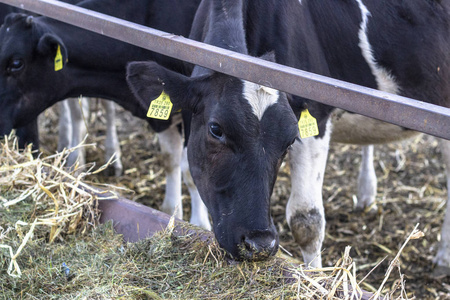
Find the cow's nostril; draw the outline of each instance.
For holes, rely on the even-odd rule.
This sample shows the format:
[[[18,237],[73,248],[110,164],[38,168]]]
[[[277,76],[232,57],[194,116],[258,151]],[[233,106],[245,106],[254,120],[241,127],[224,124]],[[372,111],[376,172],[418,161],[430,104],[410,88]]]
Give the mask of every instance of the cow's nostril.
[[[262,260],[266,259],[272,255],[275,254],[277,246],[277,240],[273,238],[269,239],[265,238],[256,238],[252,239],[248,237],[244,237],[240,249],[240,255],[241,259],[254,261],[257,260]]]
[[[259,252],[259,248],[255,243],[255,242],[250,239],[246,238],[244,238],[244,243],[246,250],[250,251],[251,252]]]

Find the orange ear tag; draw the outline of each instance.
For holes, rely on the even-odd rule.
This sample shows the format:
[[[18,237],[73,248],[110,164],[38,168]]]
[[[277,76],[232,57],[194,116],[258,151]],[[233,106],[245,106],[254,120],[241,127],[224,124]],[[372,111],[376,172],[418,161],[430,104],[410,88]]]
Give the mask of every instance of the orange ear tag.
[[[317,124],[317,120],[309,113],[308,109],[306,109],[301,112],[301,115],[298,124],[299,129],[301,138],[305,138],[309,137],[316,136],[320,133],[319,132]]]
[[[163,91],[159,97],[151,102],[147,113],[147,117],[157,119],[164,120],[168,120],[170,116],[173,105],[168,94],[167,94]]]

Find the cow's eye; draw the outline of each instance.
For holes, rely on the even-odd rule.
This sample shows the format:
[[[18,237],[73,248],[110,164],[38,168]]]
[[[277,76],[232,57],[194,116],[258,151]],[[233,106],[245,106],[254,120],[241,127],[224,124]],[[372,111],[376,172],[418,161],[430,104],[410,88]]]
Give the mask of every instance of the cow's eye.
[[[209,131],[213,137],[219,139],[223,137],[223,132],[219,124],[215,123],[210,123],[209,126]]]
[[[17,72],[23,69],[24,65],[23,60],[21,59],[12,59],[7,68],[8,73]]]

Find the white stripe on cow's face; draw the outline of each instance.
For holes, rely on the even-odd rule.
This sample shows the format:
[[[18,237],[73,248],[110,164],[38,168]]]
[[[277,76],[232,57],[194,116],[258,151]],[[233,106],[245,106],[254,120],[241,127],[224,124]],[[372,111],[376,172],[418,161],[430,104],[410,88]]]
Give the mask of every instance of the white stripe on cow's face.
[[[254,114],[260,121],[263,115],[267,108],[276,103],[277,103],[279,96],[278,90],[266,87],[261,85],[246,81],[243,81],[244,85],[243,91],[243,95],[247,100],[251,106]]]
[[[361,48],[362,54],[371,69],[372,73],[375,77],[378,87],[378,89],[384,91],[396,94],[399,92],[399,88],[395,81],[395,78],[387,70],[382,67],[378,65],[374,57],[372,48],[369,41],[367,33],[367,27],[369,19],[371,14],[367,8],[361,0],[356,0],[360,8],[362,17],[362,21],[360,25],[359,36],[359,47]]]

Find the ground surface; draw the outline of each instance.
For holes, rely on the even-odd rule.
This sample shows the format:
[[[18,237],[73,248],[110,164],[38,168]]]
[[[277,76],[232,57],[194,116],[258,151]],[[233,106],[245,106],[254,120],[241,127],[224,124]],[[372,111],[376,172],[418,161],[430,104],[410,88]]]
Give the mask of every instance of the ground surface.
[[[361,214],[353,212],[353,199],[356,192],[356,181],[360,157],[360,147],[345,145],[332,144],[326,172],[324,191],[324,201],[327,221],[323,257],[324,266],[332,265],[338,260],[347,245],[353,246],[351,254],[356,264],[358,272],[362,277],[370,272],[362,285],[366,290],[371,290],[371,286],[378,288],[384,277],[387,266],[416,224],[420,223],[419,228],[426,235],[422,239],[411,240],[401,255],[401,267],[409,297],[415,295],[417,299],[450,299],[450,277],[432,277],[432,259],[436,252],[437,242],[439,238],[447,194],[445,182],[444,168],[441,162],[437,139],[427,136],[423,136],[410,141],[375,147],[375,166],[378,177],[378,212],[370,214]],[[122,186],[134,191],[124,196],[155,208],[159,207],[163,199],[165,182],[156,136],[142,120],[138,120],[118,108],[120,117],[117,121],[123,155],[124,175],[119,178],[100,176],[90,179]],[[286,204],[290,189],[289,168],[285,162],[281,169],[272,200],[272,213],[280,234],[281,245],[295,256],[301,258],[301,254],[292,237],[284,217]],[[41,149],[50,154],[56,150],[57,136],[57,110],[48,110],[41,118]],[[88,150],[88,160],[103,164],[104,119],[99,111],[90,117],[96,120],[91,123],[89,142],[97,142],[98,147]],[[184,188],[184,219],[189,220],[189,196]],[[372,272],[369,271],[386,256],[385,261]],[[395,283],[388,281],[387,287]]]

